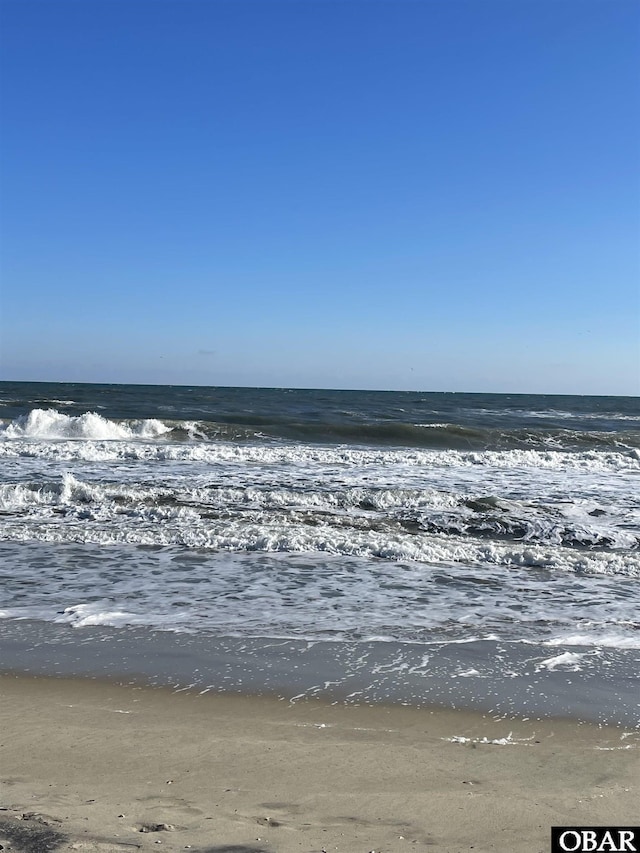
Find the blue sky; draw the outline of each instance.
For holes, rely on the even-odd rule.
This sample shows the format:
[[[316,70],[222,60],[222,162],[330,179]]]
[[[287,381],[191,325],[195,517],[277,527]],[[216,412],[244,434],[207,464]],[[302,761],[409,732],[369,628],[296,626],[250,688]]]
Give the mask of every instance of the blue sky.
[[[633,0],[93,0],[2,0],[2,73],[0,379],[563,393],[640,394],[640,82],[640,6]]]

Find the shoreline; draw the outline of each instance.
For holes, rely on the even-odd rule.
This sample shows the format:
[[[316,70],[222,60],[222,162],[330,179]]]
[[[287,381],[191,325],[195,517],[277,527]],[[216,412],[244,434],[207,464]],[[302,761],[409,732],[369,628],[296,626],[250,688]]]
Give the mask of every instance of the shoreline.
[[[341,641],[211,636],[150,630],[143,628],[74,627],[32,620],[0,620],[0,671],[27,675],[96,678],[207,693],[274,696],[284,698],[315,699],[346,704],[374,704],[467,710],[523,718],[559,718],[640,729],[637,673],[640,662],[640,650],[538,645],[485,640],[462,643],[424,643]]]
[[[638,801],[640,735],[616,728],[564,720],[524,720],[497,718],[476,712],[380,705],[330,705],[316,699],[292,703],[272,697],[179,693],[163,687],[125,686],[99,680],[0,675],[0,844],[15,849],[26,842],[24,833],[54,833],[59,848],[99,852],[161,849],[249,853],[335,850],[347,853],[376,850],[495,851],[547,853],[551,825],[632,824]]]

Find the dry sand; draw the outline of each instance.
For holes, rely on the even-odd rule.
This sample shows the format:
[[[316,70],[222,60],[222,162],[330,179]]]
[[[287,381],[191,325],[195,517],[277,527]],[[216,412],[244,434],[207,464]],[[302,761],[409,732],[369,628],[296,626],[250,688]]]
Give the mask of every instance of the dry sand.
[[[567,721],[514,721],[461,712],[393,707],[360,707],[287,702],[272,698],[174,693],[165,689],[126,687],[95,681],[2,676],[0,682],[0,841],[5,850],[125,851],[134,849],[220,853],[319,851],[347,853],[430,851],[503,851],[507,853],[548,853],[551,825],[631,824],[637,820],[640,782],[640,735]],[[507,738],[506,744],[482,742]]]

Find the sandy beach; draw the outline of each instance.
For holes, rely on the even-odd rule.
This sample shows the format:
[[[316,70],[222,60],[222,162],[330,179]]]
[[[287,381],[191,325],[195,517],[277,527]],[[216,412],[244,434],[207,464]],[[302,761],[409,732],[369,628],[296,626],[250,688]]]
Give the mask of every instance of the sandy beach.
[[[640,770],[638,733],[564,720],[513,720],[466,712],[403,707],[330,705],[309,701],[295,703],[268,697],[205,695],[79,679],[61,679],[6,675],[0,678],[0,842],[5,850],[50,850],[115,851],[135,848],[239,853],[337,851],[344,853],[417,850],[546,853],[552,824],[632,824],[637,813]]]

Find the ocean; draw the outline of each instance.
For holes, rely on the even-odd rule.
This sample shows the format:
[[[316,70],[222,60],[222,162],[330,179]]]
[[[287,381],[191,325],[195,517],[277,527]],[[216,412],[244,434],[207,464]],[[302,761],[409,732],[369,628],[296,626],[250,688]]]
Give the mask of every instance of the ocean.
[[[388,392],[2,382],[0,390],[0,670],[136,678],[196,690],[248,690],[339,701],[382,701],[479,707],[499,713],[563,714],[640,726],[640,401],[636,398],[406,392]]]

